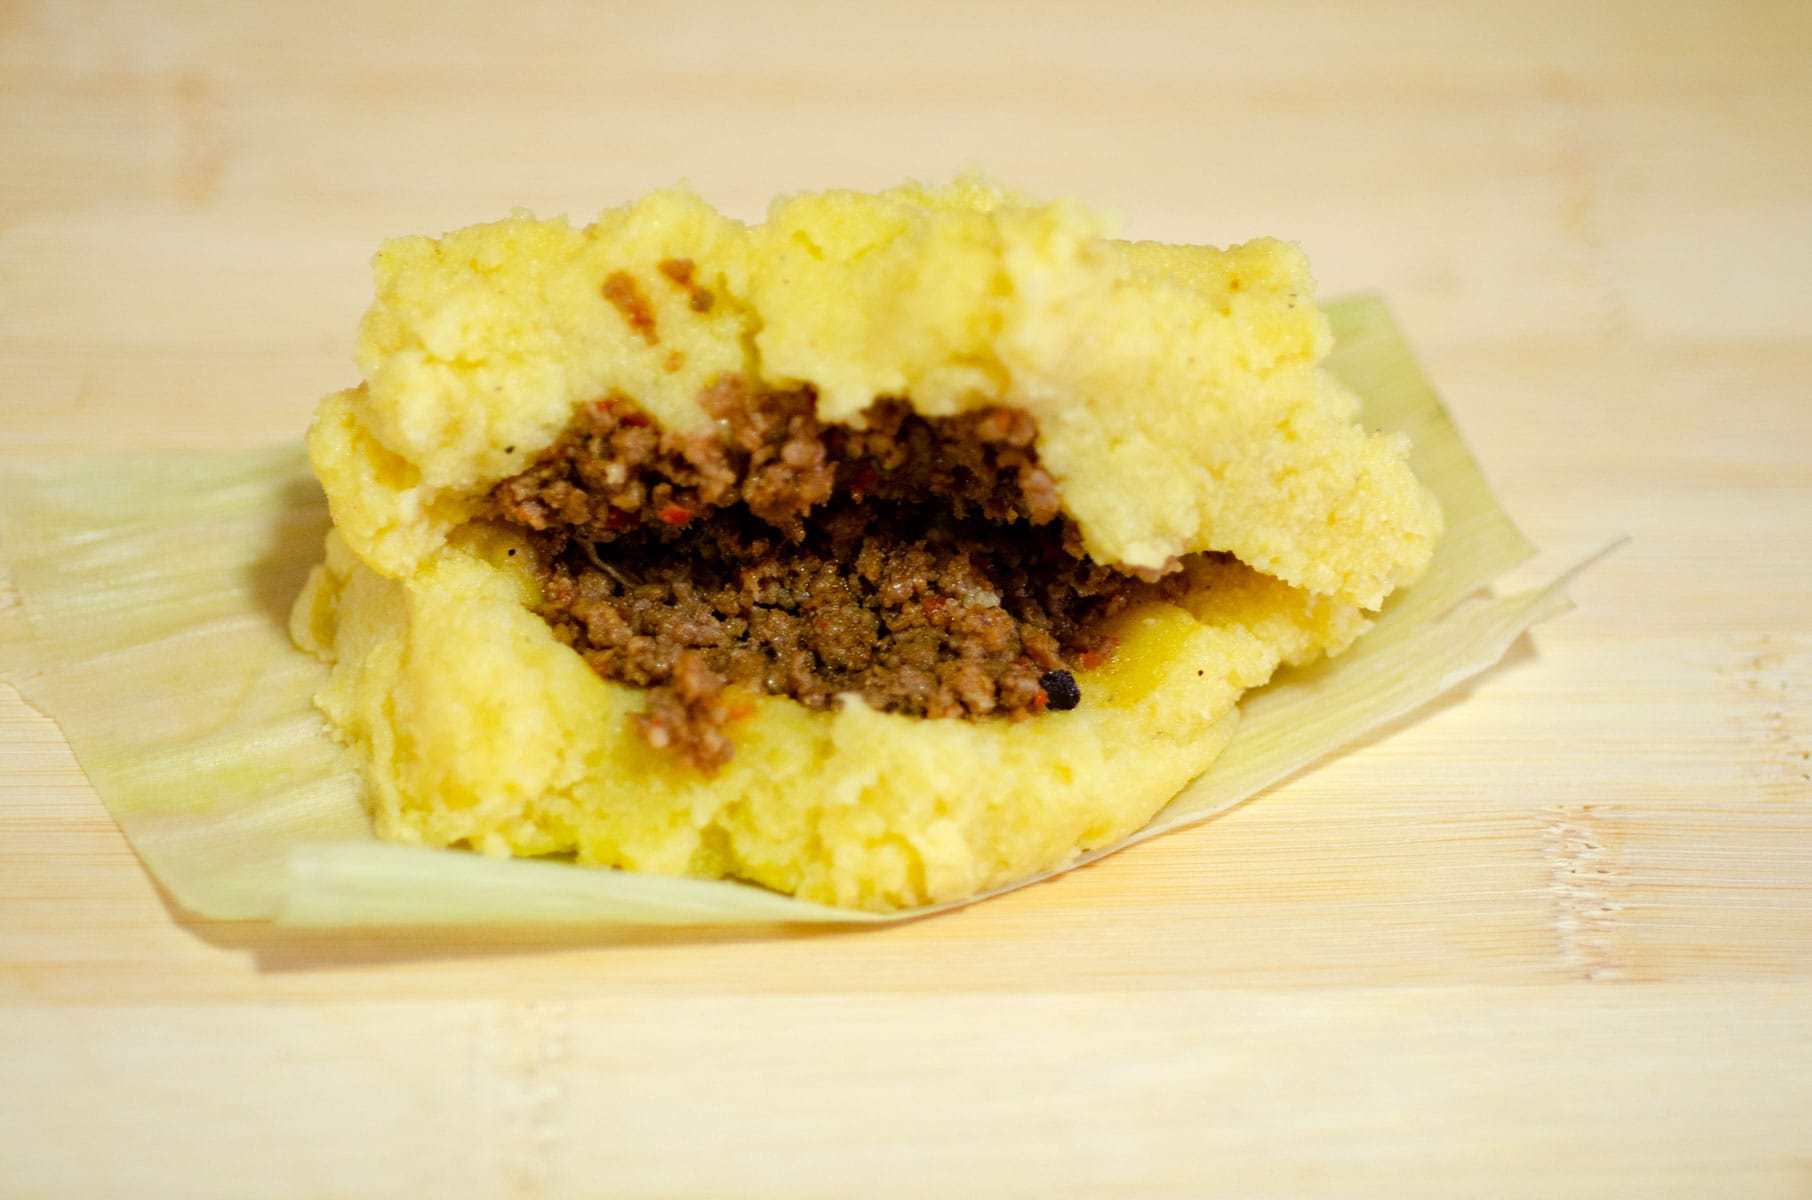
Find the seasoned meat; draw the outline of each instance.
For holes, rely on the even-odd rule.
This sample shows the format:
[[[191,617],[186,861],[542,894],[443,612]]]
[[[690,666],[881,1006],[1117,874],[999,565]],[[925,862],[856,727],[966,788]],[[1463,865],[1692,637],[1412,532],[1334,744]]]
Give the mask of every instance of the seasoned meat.
[[[1023,411],[998,407],[930,420],[889,399],[870,407],[861,430],[818,423],[810,391],[752,392],[735,377],[721,377],[700,398],[718,428],[691,436],[662,431],[628,398],[617,394],[588,407],[528,470],[495,486],[488,515],[530,531],[543,586],[539,614],[602,677],[653,690],[637,728],[651,742],[708,771],[733,755],[724,727],[744,711],[734,690],[787,696],[818,710],[853,692],[875,709],[918,716],[1023,719],[1046,708],[1073,708],[1082,697],[1070,668],[1108,650],[1102,623],[1129,604],[1181,590],[1181,575],[1143,581],[1088,560],[1033,449],[1035,422]]]

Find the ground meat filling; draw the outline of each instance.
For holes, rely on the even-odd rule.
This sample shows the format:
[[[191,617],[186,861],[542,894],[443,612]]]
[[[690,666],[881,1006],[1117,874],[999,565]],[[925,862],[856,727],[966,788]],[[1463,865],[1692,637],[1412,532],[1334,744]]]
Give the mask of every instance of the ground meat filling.
[[[484,514],[530,531],[543,593],[538,614],[603,677],[651,690],[637,729],[649,742],[708,772],[734,753],[725,728],[750,711],[749,693],[784,695],[819,710],[852,691],[879,710],[920,716],[1022,719],[1047,708],[1073,708],[1082,698],[1071,668],[1092,665],[1111,648],[1102,623],[1131,603],[1180,591],[1182,575],[1141,580],[1089,561],[1032,446],[1036,424],[1025,412],[1001,406],[929,420],[891,399],[870,407],[861,430],[818,423],[810,390],[753,393],[736,377],[722,377],[700,396],[717,429],[687,436],[660,430],[629,398],[617,394],[586,407],[529,469],[495,486]]]

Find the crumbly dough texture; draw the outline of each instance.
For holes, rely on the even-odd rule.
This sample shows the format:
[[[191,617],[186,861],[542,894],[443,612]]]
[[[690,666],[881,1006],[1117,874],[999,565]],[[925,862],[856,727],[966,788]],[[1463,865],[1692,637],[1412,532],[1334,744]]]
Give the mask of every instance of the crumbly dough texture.
[[[740,878],[835,905],[887,910],[960,898],[1056,865],[1140,828],[1231,737],[1239,694],[1286,665],[1344,649],[1386,595],[1425,568],[1441,523],[1435,502],[1408,471],[1404,440],[1359,428],[1351,399],[1318,369],[1330,342],[1299,250],[1267,239],[1226,250],[1114,242],[1074,204],[1033,205],[974,181],[945,189],[808,195],[777,202],[764,225],[742,226],[682,190],[657,193],[583,228],[529,217],[386,243],[376,259],[377,301],[362,326],[358,356],[365,383],[324,400],[308,442],[337,527],[291,621],[296,641],[334,664],[319,701],[334,730],[360,754],[379,835],[404,842],[524,855],[573,852],[581,861],[649,871]],[[708,777],[652,749],[630,730],[644,694],[597,676],[529,610],[536,585],[513,535],[470,519],[482,495],[556,439],[579,405],[621,392],[670,429],[702,427],[698,394],[726,371],[764,387],[813,386],[823,420],[851,423],[879,397],[902,397],[929,417],[1002,402],[1030,410],[1040,425],[1036,448],[1093,558],[1139,568],[1208,549],[1238,558],[1191,560],[1201,582],[1187,606],[1152,605],[1123,616],[1114,659],[1082,676],[1083,706],[1021,722],[930,720],[874,712],[852,698],[832,713],[765,696],[734,727],[735,759]]]
[[[406,581],[385,579],[359,561],[337,534],[294,615],[296,639],[337,664],[318,701],[333,726],[362,754],[379,836],[429,846],[466,845],[497,856],[575,852],[579,861],[658,873],[739,878],[836,906],[887,910],[960,899],[1056,865],[1133,832],[1213,759],[1233,733],[1239,693],[1264,682],[1280,663],[1305,661],[1347,643],[1366,623],[1357,610],[1289,587],[1236,564],[1220,564],[1190,609],[1160,604],[1128,614],[1117,631],[1124,640],[1113,660],[1083,675],[1084,704],[1017,723],[926,719],[875,712],[852,696],[835,712],[813,712],[786,698],[755,697],[755,713],[735,725],[736,756],[714,776],[701,775],[633,734],[628,718],[643,704],[639,691],[599,678],[524,605],[535,587],[506,534],[472,528]]]
[[[1440,522],[1437,507],[1408,471],[1404,440],[1357,427],[1352,402],[1317,369],[1331,342],[1300,250],[1265,238],[1229,250],[1117,243],[1074,204],[1030,205],[972,181],[946,189],[807,195],[777,202],[766,224],[745,228],[682,190],[656,193],[585,228],[519,215],[503,222],[388,242],[376,257],[377,301],[363,324],[357,356],[366,384],[326,400],[309,444],[338,524],[356,551],[384,575],[407,576],[469,515],[472,500],[555,439],[577,406],[620,389],[669,428],[694,429],[708,420],[696,397],[715,376],[728,371],[772,387],[815,385],[823,420],[851,422],[878,397],[904,397],[928,417],[1002,402],[1028,409],[1039,423],[1038,452],[1097,561],[1155,568],[1188,551],[1228,551],[1267,575],[1371,608],[1427,563]],[[694,264],[688,287],[659,268],[682,260]]]

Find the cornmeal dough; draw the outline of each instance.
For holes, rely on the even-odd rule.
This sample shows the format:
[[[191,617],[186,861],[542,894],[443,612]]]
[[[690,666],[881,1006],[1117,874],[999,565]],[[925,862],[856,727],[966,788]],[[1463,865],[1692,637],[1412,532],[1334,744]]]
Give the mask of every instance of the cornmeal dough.
[[[1359,427],[1355,402],[1317,367],[1330,342],[1299,250],[1268,239],[1225,250],[1115,242],[1076,204],[1035,204],[969,180],[944,189],[810,195],[777,201],[765,225],[743,226],[682,191],[656,193],[585,228],[527,217],[386,244],[376,260],[378,298],[360,333],[361,386],[325,399],[308,442],[337,526],[291,621],[296,641],[334,664],[319,705],[362,762],[378,833],[399,841],[754,882],[829,904],[886,910],[958,899],[1050,867],[1137,830],[1232,736],[1240,692],[1351,642],[1383,599],[1426,567],[1441,522],[1435,501],[1408,471],[1404,439]]]

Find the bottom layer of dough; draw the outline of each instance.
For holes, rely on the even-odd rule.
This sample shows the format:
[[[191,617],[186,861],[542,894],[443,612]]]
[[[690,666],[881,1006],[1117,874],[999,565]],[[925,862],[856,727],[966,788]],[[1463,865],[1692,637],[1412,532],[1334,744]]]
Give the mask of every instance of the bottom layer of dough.
[[[525,606],[535,597],[523,547],[497,532],[469,526],[410,579],[385,580],[357,561],[336,534],[296,608],[291,626],[298,642],[334,664],[318,702],[336,733],[363,759],[368,800],[379,836],[411,844],[466,847],[495,855],[572,855],[584,863],[666,874],[738,878],[825,904],[886,911],[959,899],[1047,869],[1135,831],[1213,760],[1233,734],[1239,694],[1266,681],[1277,668],[1343,649],[1367,624],[1359,610],[1300,592],[1233,562],[1219,567],[1187,608],[1153,605],[1122,616],[1119,649],[1104,666],[1079,674],[1083,704],[1016,723],[920,719],[875,712],[852,698],[834,712],[812,712],[785,698],[754,697],[752,714],[732,726],[736,757],[709,778],[675,762],[637,737],[628,718],[643,705],[637,690],[600,679]]]

